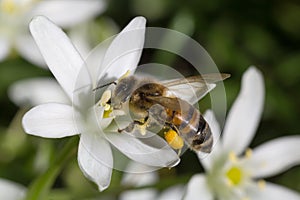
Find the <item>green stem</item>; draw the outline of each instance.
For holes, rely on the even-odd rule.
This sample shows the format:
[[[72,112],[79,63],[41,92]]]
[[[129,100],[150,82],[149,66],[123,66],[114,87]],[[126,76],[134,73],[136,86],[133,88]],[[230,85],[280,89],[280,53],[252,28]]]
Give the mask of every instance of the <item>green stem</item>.
[[[47,195],[54,182],[62,169],[68,161],[75,153],[74,148],[78,142],[78,137],[73,137],[68,140],[68,141],[58,155],[54,161],[50,166],[47,171],[32,182],[28,189],[27,194],[25,200],[33,200],[46,199],[46,195]]]

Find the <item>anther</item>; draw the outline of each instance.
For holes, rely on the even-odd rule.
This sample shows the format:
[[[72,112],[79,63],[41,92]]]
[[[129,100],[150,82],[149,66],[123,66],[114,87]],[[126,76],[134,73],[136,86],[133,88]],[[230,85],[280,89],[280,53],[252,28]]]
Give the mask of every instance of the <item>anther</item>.
[[[251,149],[249,148],[248,148],[245,153],[245,157],[248,159],[252,157],[252,153],[253,153]]]
[[[237,163],[238,161],[238,159],[235,153],[234,152],[230,152],[229,155],[229,160],[234,163]]]
[[[263,190],[263,188],[264,190],[266,186],[266,182],[265,181],[261,179],[261,180],[258,181],[258,185],[259,189]]]
[[[99,102],[100,105],[105,107],[106,106],[108,101],[110,100],[111,96],[111,91],[110,90],[106,90],[103,94]]]

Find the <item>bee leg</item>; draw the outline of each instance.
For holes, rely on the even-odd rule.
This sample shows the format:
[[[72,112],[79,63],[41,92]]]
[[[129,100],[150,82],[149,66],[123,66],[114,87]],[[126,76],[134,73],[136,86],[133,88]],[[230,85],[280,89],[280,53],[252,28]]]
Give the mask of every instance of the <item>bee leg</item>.
[[[177,153],[178,156],[180,156],[182,149],[183,148],[180,148]]]
[[[143,127],[145,126],[146,129],[148,117],[147,116],[143,122],[141,121],[135,120],[126,127],[122,129],[118,129],[119,134],[120,133],[124,131],[128,132],[132,132],[136,125]]]
[[[133,121],[132,123],[131,123],[126,127],[122,129],[118,129],[119,134],[120,133],[124,131],[127,132],[132,132],[134,128],[135,124]]]

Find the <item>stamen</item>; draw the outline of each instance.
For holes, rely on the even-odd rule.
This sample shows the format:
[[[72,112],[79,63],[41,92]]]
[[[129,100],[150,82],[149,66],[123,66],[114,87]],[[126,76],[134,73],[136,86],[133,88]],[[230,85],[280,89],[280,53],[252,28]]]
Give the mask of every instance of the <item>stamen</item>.
[[[147,128],[146,130],[147,126],[145,125],[144,125],[140,127],[140,132],[142,136],[145,136],[147,132]]]
[[[266,182],[265,181],[261,179],[261,180],[258,181],[258,185],[259,189],[263,190],[263,188],[264,190],[266,186]]]
[[[235,185],[233,183],[230,179],[226,179],[226,185],[231,188]]]
[[[130,70],[127,70],[126,73],[121,76],[118,80],[119,81],[123,79],[124,78],[128,77],[130,74]]]
[[[252,153],[253,154],[251,149],[249,148],[248,148],[245,153],[245,157],[248,159],[250,159],[252,157]]]
[[[110,100],[111,96],[111,91],[110,90],[106,90],[103,94],[99,102],[100,105],[105,107],[106,106],[108,101]]]
[[[103,114],[103,118],[108,118],[112,116],[110,115],[112,112],[112,111],[110,108],[109,110],[105,110]]]
[[[238,159],[235,153],[234,152],[230,152],[229,155],[229,160],[233,163],[237,163],[238,161]]]
[[[110,117],[110,113],[111,114],[113,110],[110,104],[106,103],[111,99],[111,90],[106,90],[103,94],[100,100],[99,101],[98,105],[103,106],[101,107],[105,107],[104,108],[103,118],[107,118]]]
[[[105,104],[104,109],[106,111],[110,110],[111,106],[109,104]]]

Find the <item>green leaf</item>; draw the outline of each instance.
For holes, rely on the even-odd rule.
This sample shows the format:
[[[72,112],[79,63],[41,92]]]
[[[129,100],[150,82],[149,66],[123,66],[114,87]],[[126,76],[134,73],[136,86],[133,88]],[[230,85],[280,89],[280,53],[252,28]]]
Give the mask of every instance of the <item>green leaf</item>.
[[[27,193],[26,200],[33,200],[46,199],[48,193],[54,182],[61,171],[65,165],[66,164],[68,163],[69,159],[75,155],[75,148],[78,142],[78,137],[72,137],[65,145],[47,171],[35,180],[30,186]]]

